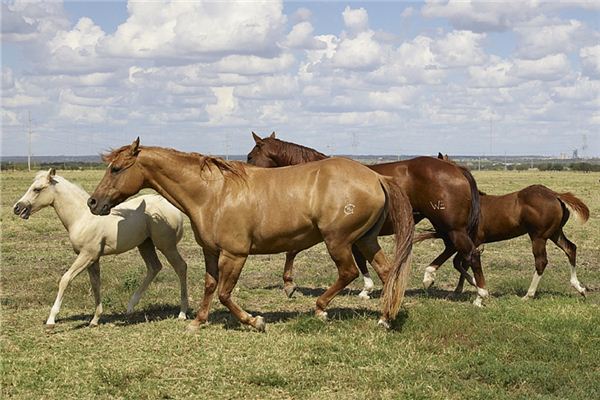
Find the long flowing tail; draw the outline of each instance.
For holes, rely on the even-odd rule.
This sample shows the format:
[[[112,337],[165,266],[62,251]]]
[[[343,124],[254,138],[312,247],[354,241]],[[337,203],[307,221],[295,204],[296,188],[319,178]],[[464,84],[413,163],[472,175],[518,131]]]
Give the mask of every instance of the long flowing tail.
[[[392,221],[394,227],[396,246],[395,256],[383,289],[382,304],[382,314],[393,320],[397,315],[401,305],[409,279],[412,254],[412,244],[414,232],[414,223],[410,201],[393,178],[387,177],[382,177],[382,185],[388,197],[388,214]]]
[[[480,194],[484,194],[478,190],[476,182],[470,171],[466,168],[457,164],[453,161],[449,159],[448,155],[443,155],[439,152],[437,158],[451,163],[457,166],[461,171],[463,175],[467,180],[470,186],[471,196],[471,205],[468,220],[467,231],[470,238],[474,241],[476,240],[480,215]],[[418,241],[425,240],[426,239],[422,239]]]
[[[555,193],[558,199],[575,215],[579,222],[583,224],[589,219],[590,213],[589,209],[586,204],[570,192],[562,193]]]
[[[473,176],[469,170],[462,166],[458,166],[465,177],[469,183],[471,192],[471,205],[469,213],[467,229],[470,238],[475,242],[477,236],[480,214],[480,191],[479,191],[475,180]]]
[[[418,243],[425,240],[432,239],[438,239],[443,238],[443,236],[437,232],[433,231],[434,232],[427,232],[421,233],[413,237],[413,244]]]

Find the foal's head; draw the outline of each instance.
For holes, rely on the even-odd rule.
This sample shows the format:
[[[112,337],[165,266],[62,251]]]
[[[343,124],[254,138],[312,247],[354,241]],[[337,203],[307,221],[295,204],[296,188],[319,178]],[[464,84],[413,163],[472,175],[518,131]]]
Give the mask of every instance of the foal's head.
[[[247,163],[262,167],[275,167],[279,166],[274,158],[277,153],[277,142],[274,131],[269,137],[261,138],[253,132],[252,133],[253,137],[256,144],[247,157]]]
[[[103,156],[103,160],[109,163],[104,175],[102,179],[91,196],[88,201],[88,206],[93,214],[98,215],[109,215],[111,208],[119,204],[142,189],[144,182],[144,177],[141,170],[136,163],[138,155],[141,151],[138,138],[130,145],[124,146],[110,153]]]
[[[55,169],[53,168],[46,172],[42,171],[37,174],[32,184],[18,202],[14,205],[13,210],[15,214],[24,219],[28,219],[29,216],[43,208],[50,205],[54,202],[54,185],[58,182],[54,179],[55,173]]]

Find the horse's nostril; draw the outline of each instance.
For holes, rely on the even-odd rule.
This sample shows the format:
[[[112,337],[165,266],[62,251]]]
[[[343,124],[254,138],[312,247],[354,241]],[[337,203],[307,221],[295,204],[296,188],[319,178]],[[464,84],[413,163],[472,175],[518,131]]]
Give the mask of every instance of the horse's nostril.
[[[95,199],[90,197],[87,202],[88,207],[92,208],[96,206],[97,202]]]
[[[15,214],[19,214],[20,210],[20,206],[19,204],[15,204],[14,208],[13,209]]]

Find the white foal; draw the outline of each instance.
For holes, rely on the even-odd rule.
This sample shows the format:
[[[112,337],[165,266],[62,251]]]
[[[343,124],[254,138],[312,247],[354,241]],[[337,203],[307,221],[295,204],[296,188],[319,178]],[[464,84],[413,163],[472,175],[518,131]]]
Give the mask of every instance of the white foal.
[[[90,326],[96,326],[102,311],[100,292],[100,277],[99,258],[104,255],[119,254],[127,251],[137,246],[147,268],[147,273],[140,287],[136,290],[128,304],[127,312],[131,313],[145,291],[162,267],[155,248],[161,251],[175,270],[180,280],[181,297],[179,319],[185,319],[188,306],[187,281],[187,265],[181,256],[176,246],[183,234],[183,214],[166,200],[159,195],[146,195],[129,200],[114,208],[109,216],[96,216],[91,213],[86,203],[90,194],[62,177],[55,175],[55,169],[38,173],[29,189],[14,206],[14,213],[24,219],[47,206],[52,206],[68,232],[74,251],[79,255],[68,270],[61,278],[56,299],[46,323],[49,328],[54,326],[56,316],[60,309],[64,293],[71,280],[81,272],[87,269],[94,295],[96,307]]]

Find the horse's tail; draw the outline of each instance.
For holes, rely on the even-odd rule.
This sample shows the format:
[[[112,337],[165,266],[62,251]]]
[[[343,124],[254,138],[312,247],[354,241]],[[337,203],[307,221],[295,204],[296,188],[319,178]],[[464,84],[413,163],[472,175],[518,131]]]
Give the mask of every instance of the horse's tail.
[[[395,235],[395,242],[396,247],[394,260],[388,273],[386,281],[383,288],[382,305],[382,314],[393,320],[397,315],[401,305],[409,279],[412,254],[412,243],[414,232],[414,221],[412,213],[412,208],[409,200],[400,187],[393,178],[387,177],[381,177],[381,182],[387,196],[388,202],[388,214],[393,224]]]
[[[590,213],[589,209],[586,204],[570,192],[562,193],[555,193],[555,194],[560,201],[574,214],[579,222],[583,224],[589,219]]]
[[[460,168],[463,175],[469,183],[471,194],[471,205],[469,213],[468,219],[467,232],[474,243],[476,239],[478,232],[478,228],[480,216],[480,192],[478,189],[477,184],[473,176],[470,171],[466,168],[461,166],[457,166]]]
[[[414,237],[412,242],[413,244],[421,242],[425,240],[432,239],[439,239],[444,237],[436,231],[431,231],[433,232],[427,232],[421,233],[415,236]]]

